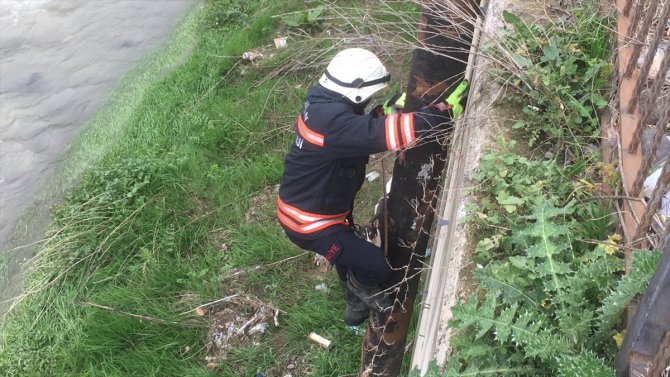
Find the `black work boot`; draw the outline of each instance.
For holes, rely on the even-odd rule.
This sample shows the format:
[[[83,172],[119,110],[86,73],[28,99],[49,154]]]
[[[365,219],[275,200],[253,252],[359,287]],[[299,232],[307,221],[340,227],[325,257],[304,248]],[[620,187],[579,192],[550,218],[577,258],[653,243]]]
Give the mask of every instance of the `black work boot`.
[[[346,305],[344,321],[348,326],[356,326],[362,324],[369,316],[369,307],[362,301],[350,290],[346,281],[340,280],[340,284],[342,289]]]
[[[394,303],[394,298],[385,292],[378,286],[367,286],[362,284],[354,277],[352,273],[348,273],[348,280],[347,284],[349,289],[363,302],[367,305],[369,309],[379,312],[384,312],[392,310]]]

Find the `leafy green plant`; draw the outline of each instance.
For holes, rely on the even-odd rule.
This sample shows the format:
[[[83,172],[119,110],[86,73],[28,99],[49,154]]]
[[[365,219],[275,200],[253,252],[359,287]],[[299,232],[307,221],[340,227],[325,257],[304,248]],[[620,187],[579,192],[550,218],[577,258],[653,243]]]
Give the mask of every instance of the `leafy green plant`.
[[[534,160],[513,153],[516,142],[498,138],[497,142],[502,151],[486,153],[480,161],[480,170],[472,177],[479,185],[478,196],[480,202],[469,206],[469,220],[485,227],[478,243],[475,261],[482,262],[497,258],[491,251],[498,248],[511,253],[510,238],[502,237],[517,230],[518,226],[526,222],[524,216],[529,214],[534,206],[542,203],[553,197],[567,197],[573,189],[572,181],[582,173],[581,169],[561,167],[555,160]]]
[[[504,21],[512,28],[502,32],[503,41],[487,50],[502,64],[499,74],[500,80],[511,93],[504,100],[517,104],[524,116],[514,124],[513,128],[522,130],[528,135],[527,142],[531,146],[542,140],[550,139],[578,146],[586,139],[597,136],[599,129],[598,112],[608,104],[604,97],[612,67],[609,61],[609,49],[608,18],[594,15],[585,10],[576,10],[572,14],[576,22],[540,24],[527,24],[519,17],[509,12],[503,12]]]
[[[594,200],[592,186],[586,179],[591,170],[585,162],[577,161],[572,165],[561,165],[554,159],[534,159],[513,153],[516,143],[499,138],[498,143],[500,150],[488,153],[481,159],[479,171],[474,175],[479,201],[468,208],[470,223],[478,228],[479,239],[473,259],[481,265],[473,274],[480,284],[468,301],[453,308],[454,317],[450,324],[458,334],[450,343],[457,352],[450,359],[446,375],[478,375],[482,374],[523,375],[611,375],[611,359],[615,349],[611,336],[621,314],[611,309],[626,306],[632,294],[644,289],[644,277],[636,277],[629,283],[620,283],[623,272],[623,261],[617,254],[619,236],[608,236],[612,224],[606,206]],[[616,295],[610,293],[618,288],[623,293]],[[608,299],[616,303],[603,305]]]
[[[560,208],[548,202],[533,207],[533,213],[525,217],[530,222],[513,236],[512,244],[521,252],[505,259],[492,261],[474,273],[481,284],[468,301],[453,308],[453,318],[450,324],[459,333],[452,343],[457,352],[449,361],[448,375],[477,375],[486,371],[514,371],[512,375],[565,375],[611,376],[613,372],[611,360],[615,350],[613,341],[599,334],[611,335],[623,309],[633,295],[644,291],[659,259],[659,253],[638,253],[632,268],[637,273],[620,281],[624,262],[601,246],[589,249],[576,249],[572,239],[575,235],[572,205]]]
[[[611,68],[607,60],[608,33],[602,33],[606,19],[584,13],[575,13],[576,24],[529,25],[510,13],[504,13],[505,21],[513,28],[504,33],[499,45],[505,48],[499,61],[509,58],[510,65],[502,64],[500,75],[508,89],[515,93],[505,100],[518,103],[524,116],[512,128],[521,129],[529,146],[548,139],[558,145],[572,145],[576,159],[561,161],[551,157],[535,158],[517,154],[515,142],[498,138],[499,150],[488,153],[480,161],[480,169],[474,176],[478,201],[468,207],[468,220],[480,236],[473,259],[479,264],[473,275],[480,283],[467,301],[454,306],[451,325],[457,335],[450,342],[455,351],[444,368],[444,376],[511,375],[612,376],[612,359],[617,349],[612,338],[621,317],[621,310],[634,295],[643,292],[658,260],[656,253],[644,253],[636,258],[632,269],[637,273],[623,278],[623,262],[618,251],[620,237],[614,234],[609,206],[595,197],[593,180],[602,168],[595,155],[587,159],[579,153],[580,146],[599,133],[598,111],[607,104],[603,96]],[[589,26],[598,40],[588,37],[577,29]],[[433,370],[427,374],[443,375]],[[600,179],[611,179],[600,173]]]
[[[550,154],[540,158],[517,154],[514,141],[497,140],[500,150],[488,153],[480,161],[480,170],[475,174],[477,202],[468,207],[468,220],[480,236],[473,258],[479,264],[473,275],[479,283],[468,300],[455,306],[450,324],[455,333],[450,343],[454,351],[442,373],[434,365],[426,375],[447,376],[507,375],[612,376],[616,346],[613,338],[623,309],[634,295],[643,292],[658,260],[658,253],[640,253],[631,268],[637,272],[624,278],[623,265],[609,205],[596,197],[593,179],[611,180],[596,156],[583,157],[579,149],[599,132],[598,112],[607,104],[604,96],[612,66],[607,62],[609,47],[608,19],[582,11],[573,11],[575,23],[528,24],[510,12],[503,15],[510,28],[490,51],[500,64],[499,76],[512,95],[504,100],[519,104],[523,117],[512,127],[523,131],[524,140],[530,146],[549,140],[558,146],[571,145],[575,159],[559,160]]]
[[[321,15],[324,13],[325,7],[321,5],[313,9],[306,11],[302,11],[298,12],[282,17],[281,20],[286,26],[295,28],[310,29],[315,29],[319,27],[322,21]]]
[[[210,27],[217,29],[226,28],[241,22],[245,24],[249,24],[246,20],[250,17],[250,13],[259,8],[259,5],[264,5],[260,2],[256,1],[252,2],[248,1],[221,0],[209,0],[209,10],[207,14],[206,24]]]

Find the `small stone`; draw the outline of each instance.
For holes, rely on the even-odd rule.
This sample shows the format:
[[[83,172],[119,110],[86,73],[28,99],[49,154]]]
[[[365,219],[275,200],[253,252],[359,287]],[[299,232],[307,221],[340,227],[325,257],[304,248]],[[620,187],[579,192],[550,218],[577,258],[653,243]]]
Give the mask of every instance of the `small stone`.
[[[288,364],[287,367],[288,370],[291,370],[295,369],[295,364]]]
[[[218,364],[211,362],[207,364],[207,368],[211,370],[215,370],[218,366]]]

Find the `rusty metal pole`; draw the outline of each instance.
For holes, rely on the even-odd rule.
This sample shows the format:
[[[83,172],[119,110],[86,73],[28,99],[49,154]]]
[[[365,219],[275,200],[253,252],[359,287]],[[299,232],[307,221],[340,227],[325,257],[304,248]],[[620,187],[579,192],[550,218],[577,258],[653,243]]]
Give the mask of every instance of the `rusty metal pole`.
[[[421,274],[425,266],[423,262],[433,219],[437,190],[448,156],[448,138],[430,141],[402,153],[396,158],[391,189],[388,201],[389,228],[388,233],[388,259],[394,269],[392,276],[385,285],[396,292],[396,305],[391,313],[371,313],[369,326],[364,337],[361,360],[360,376],[399,376],[405,350],[406,340]],[[467,64],[478,4],[476,0],[423,0],[417,40],[419,46],[413,53],[405,111],[417,111],[428,103],[441,99],[463,79]]]

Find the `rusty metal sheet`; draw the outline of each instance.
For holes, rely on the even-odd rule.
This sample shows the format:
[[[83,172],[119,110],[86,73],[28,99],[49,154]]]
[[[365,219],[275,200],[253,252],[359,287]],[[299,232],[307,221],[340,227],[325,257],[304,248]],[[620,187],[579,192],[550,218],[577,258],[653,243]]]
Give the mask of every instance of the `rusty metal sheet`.
[[[617,377],[635,376],[643,368],[648,368],[655,355],[659,352],[664,335],[670,331],[670,244],[666,242],[662,257],[655,273],[634,315],[630,321],[623,344],[617,354],[615,363]],[[630,374],[630,370],[635,370],[636,374]]]

